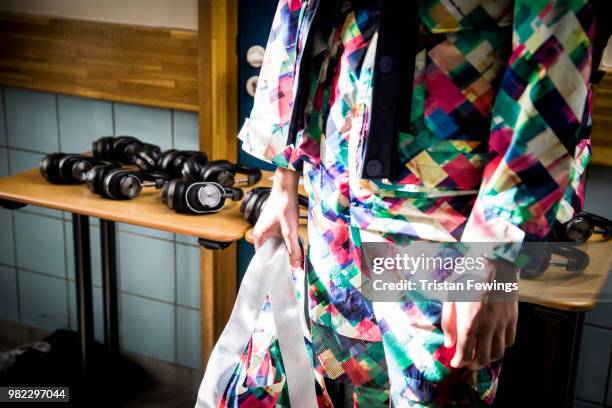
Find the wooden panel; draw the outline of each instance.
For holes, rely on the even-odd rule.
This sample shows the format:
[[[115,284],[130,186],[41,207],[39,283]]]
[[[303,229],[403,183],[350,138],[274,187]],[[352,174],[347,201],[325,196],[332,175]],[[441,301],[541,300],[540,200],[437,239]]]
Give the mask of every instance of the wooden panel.
[[[237,25],[237,0],[198,0],[198,25],[199,91],[199,115],[200,149],[205,151],[211,159],[225,159],[235,162],[237,158],[237,71],[238,65],[236,51]],[[202,362],[204,367],[216,340],[223,329],[231,312],[236,295],[237,283],[237,249],[235,245],[221,251],[201,250],[201,348]]]
[[[200,125],[200,148],[214,159],[226,159],[232,161],[237,160],[237,125],[238,109],[237,74],[238,64],[236,52],[237,24],[237,0],[198,0],[199,59]]]
[[[595,164],[612,166],[612,73],[607,71],[603,79],[599,85],[594,86],[593,107],[593,128],[592,137],[593,151],[591,164]]]
[[[0,16],[0,83],[14,86],[73,95],[161,107],[198,111],[197,31],[155,28],[61,18],[7,13],[2,12]]]

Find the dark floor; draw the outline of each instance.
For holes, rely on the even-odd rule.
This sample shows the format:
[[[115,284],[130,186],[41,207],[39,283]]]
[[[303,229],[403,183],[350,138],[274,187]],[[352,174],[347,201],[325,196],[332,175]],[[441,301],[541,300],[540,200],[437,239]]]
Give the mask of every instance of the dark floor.
[[[120,406],[132,408],[141,407],[174,407],[178,408],[187,407],[194,407],[197,395],[197,391],[201,381],[202,375],[201,371],[164,362],[135,354],[130,354],[125,357],[141,366],[150,375],[153,382],[152,386],[148,391],[135,395]],[[49,335],[47,331],[26,326],[12,322],[0,321],[0,352],[16,348],[23,344],[39,340]]]

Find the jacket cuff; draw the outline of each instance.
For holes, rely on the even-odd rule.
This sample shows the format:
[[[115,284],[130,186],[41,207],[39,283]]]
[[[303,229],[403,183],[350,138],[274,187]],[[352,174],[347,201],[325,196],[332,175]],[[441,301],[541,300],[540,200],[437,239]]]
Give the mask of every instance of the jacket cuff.
[[[246,119],[244,124],[239,132],[238,137],[242,142],[241,149],[256,158],[273,165],[294,171],[302,171],[303,167],[303,159],[294,157],[294,145],[283,145],[279,140],[287,140],[282,135],[281,129],[276,129],[267,122],[258,118],[251,117]]]
[[[484,243],[494,243],[492,252],[488,257],[493,260],[510,263],[516,262],[519,257],[521,245],[525,238],[525,232],[520,228],[514,224],[501,213],[493,210],[490,207],[485,211],[483,201],[477,199],[469,218],[461,238],[461,242]]]

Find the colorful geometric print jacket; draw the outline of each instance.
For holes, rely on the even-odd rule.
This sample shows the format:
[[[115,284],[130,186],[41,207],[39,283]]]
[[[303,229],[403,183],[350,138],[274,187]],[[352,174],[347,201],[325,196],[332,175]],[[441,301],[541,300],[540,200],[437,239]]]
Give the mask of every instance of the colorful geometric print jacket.
[[[369,121],[367,142],[361,146],[356,158],[360,185],[373,191],[380,190],[398,198],[407,193],[428,196],[476,194],[476,199],[461,236],[460,241],[520,242],[546,239],[554,220],[567,221],[582,204],[584,171],[590,155],[592,49],[595,32],[593,5],[589,0],[439,0],[401,1],[385,0],[381,13],[372,85],[370,111],[363,112],[363,120]],[[309,83],[303,79],[320,70],[327,39],[324,18],[326,9],[341,0],[281,0],[278,5],[259,78],[252,112],[239,133],[243,150],[260,159],[291,170],[301,171],[305,160],[315,166],[319,160],[321,135],[309,130],[308,121],[315,120]]]

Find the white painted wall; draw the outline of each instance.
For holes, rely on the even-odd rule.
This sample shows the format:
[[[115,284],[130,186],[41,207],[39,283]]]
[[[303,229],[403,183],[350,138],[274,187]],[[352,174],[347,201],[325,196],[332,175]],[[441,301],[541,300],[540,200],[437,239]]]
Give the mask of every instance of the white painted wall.
[[[78,19],[119,23],[160,27],[166,27],[197,30],[197,0],[0,0],[0,11],[9,11],[43,15],[57,16]]]

